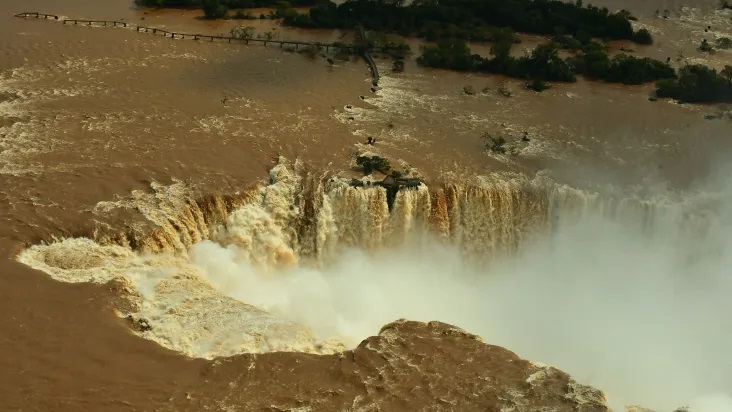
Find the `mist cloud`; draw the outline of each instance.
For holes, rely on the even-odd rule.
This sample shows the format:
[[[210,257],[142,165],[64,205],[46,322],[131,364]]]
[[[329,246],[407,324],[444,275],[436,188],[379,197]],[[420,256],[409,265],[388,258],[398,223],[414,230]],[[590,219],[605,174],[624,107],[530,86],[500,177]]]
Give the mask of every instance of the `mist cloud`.
[[[193,262],[201,268],[213,285],[230,296],[311,326],[320,338],[343,336],[352,345],[377,332],[382,325],[398,318],[448,322],[480,335],[489,343],[504,346],[529,359],[554,365],[573,375],[579,381],[605,390],[612,405],[636,404],[670,411],[677,406],[690,405],[693,412],[732,411],[732,330],[728,316],[732,311],[732,231],[729,226],[731,203],[725,198],[708,231],[679,230],[676,223],[649,228],[641,226],[643,211],[620,222],[593,215],[559,226],[553,233],[514,256],[486,264],[468,263],[458,250],[432,239],[398,249],[369,253],[359,250],[344,250],[335,261],[320,269],[300,267],[276,272],[251,266],[235,246],[224,247],[209,241],[198,244],[190,251]],[[687,219],[687,228],[700,223]]]

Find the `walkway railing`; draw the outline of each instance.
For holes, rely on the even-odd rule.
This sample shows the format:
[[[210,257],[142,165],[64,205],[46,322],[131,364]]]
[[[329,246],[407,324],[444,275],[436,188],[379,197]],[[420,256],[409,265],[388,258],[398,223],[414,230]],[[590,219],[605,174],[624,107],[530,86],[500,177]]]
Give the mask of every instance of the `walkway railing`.
[[[372,83],[374,86],[378,86],[378,82],[380,78],[377,66],[370,52],[370,48],[363,47],[361,50],[362,56],[369,66],[372,78]],[[360,23],[357,27],[360,39],[362,43],[367,43],[367,37],[363,27]]]
[[[389,46],[379,46],[366,49],[353,45],[338,43],[310,42],[306,41],[268,39],[258,38],[244,38],[229,36],[222,36],[176,32],[166,30],[159,28],[138,25],[122,21],[73,19],[62,19],[57,15],[35,12],[23,12],[13,16],[20,18],[33,18],[59,21],[65,24],[100,27],[120,27],[133,29],[139,32],[150,33],[173,39],[205,40],[232,43],[258,43],[266,46],[270,44],[278,45],[282,48],[286,46],[293,46],[297,50],[301,47],[315,47],[330,51],[330,49],[338,50],[342,52],[362,54],[370,67],[374,85],[378,83],[379,77],[375,62],[368,51],[387,52],[393,49]]]

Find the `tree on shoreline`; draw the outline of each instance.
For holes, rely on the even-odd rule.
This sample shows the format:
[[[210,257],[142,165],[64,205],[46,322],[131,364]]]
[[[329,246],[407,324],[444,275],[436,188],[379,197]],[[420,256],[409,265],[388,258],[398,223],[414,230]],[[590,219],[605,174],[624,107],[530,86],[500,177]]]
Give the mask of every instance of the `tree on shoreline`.
[[[221,0],[202,0],[202,9],[206,18],[213,19],[220,18],[226,16],[228,9],[226,5],[222,4]]]
[[[732,103],[732,66],[728,65],[719,73],[714,69],[701,65],[696,64],[694,65],[688,65],[680,69],[678,78],[662,80],[657,83],[657,96],[671,98],[686,103],[718,102],[722,103]]]
[[[732,102],[732,70],[729,66],[720,72],[701,65],[686,66],[677,72],[666,62],[648,58],[639,58],[623,53],[610,57],[602,44],[594,42],[593,38],[624,39],[643,44],[652,44],[651,34],[646,28],[634,32],[630,23],[632,16],[629,12],[611,13],[605,8],[583,5],[581,1],[566,3],[556,0],[512,0],[508,8],[505,0],[417,0],[405,6],[401,0],[347,0],[340,5],[328,0],[294,0],[287,2],[280,0],[135,0],[136,4],[166,7],[200,5],[208,18],[227,17],[227,7],[268,5],[277,7],[271,18],[281,18],[284,25],[311,28],[336,28],[349,29],[361,24],[373,33],[395,32],[404,35],[414,35],[436,40],[436,46],[424,47],[416,62],[423,66],[456,70],[495,73],[528,80],[530,84],[543,89],[547,82],[574,82],[577,75],[613,83],[634,84],[657,82],[657,97],[668,97],[687,102]],[[555,41],[538,46],[528,56],[516,57],[511,56],[511,47],[519,41],[514,31],[552,35]],[[491,57],[484,57],[472,53],[465,41],[491,41]],[[381,46],[394,46],[393,58],[401,60],[410,52],[407,44],[383,40]],[[314,2],[318,3],[306,14],[298,13],[293,7]],[[732,40],[722,38],[714,42],[720,48],[732,47]],[[559,48],[573,51],[573,56],[563,59],[559,54]],[[701,48],[714,49],[707,40]],[[377,44],[370,39],[367,47]],[[404,66],[396,64],[396,72]]]
[[[267,7],[280,8],[283,2],[280,0],[133,0],[137,6],[144,7],[175,8],[186,8],[197,7],[202,9],[206,17],[211,19],[224,18],[247,19],[252,15],[239,11],[231,17],[227,12],[232,9],[248,9],[260,7]],[[316,5],[316,0],[290,0],[288,3],[292,6],[312,6]]]
[[[440,2],[421,0],[405,5],[400,1],[348,0],[338,5],[330,1],[320,2],[306,14],[291,17],[283,24],[300,27],[308,27],[350,29],[360,22],[366,29],[393,32],[406,36],[417,36],[433,41],[444,38],[458,38],[464,40],[478,41],[495,40],[501,30],[509,29],[513,31],[550,35],[560,33],[570,35],[585,43],[594,37],[633,41],[643,44],[652,44],[651,33],[645,29],[634,32],[630,23],[633,18],[629,13],[610,13],[608,9],[554,0],[514,0],[508,3],[504,0],[444,0]]]
[[[251,26],[238,26],[240,27],[235,27],[230,30],[230,35],[235,38],[242,40],[249,40],[254,38],[255,34],[255,27]]]
[[[507,42],[494,43],[491,48],[491,58],[485,58],[471,53],[470,48],[459,40],[453,39],[448,41],[442,40],[436,46],[423,48],[423,53],[417,60],[418,64],[429,67],[442,68],[465,71],[474,71],[501,74],[516,78],[538,81],[574,82],[577,75],[584,75],[590,79],[601,80],[614,83],[635,84],[642,84],[664,79],[674,78],[677,74],[667,63],[648,58],[638,58],[622,53],[610,58],[604,45],[594,42],[583,47],[580,53],[567,59],[562,59],[559,55],[558,43],[550,43],[537,46],[529,55],[516,58],[511,55],[511,44]]]

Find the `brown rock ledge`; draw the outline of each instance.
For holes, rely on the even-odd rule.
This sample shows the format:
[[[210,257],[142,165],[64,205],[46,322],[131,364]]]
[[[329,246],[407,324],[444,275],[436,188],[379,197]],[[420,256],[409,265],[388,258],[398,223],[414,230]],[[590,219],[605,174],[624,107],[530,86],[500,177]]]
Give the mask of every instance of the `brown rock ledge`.
[[[365,340],[354,350],[331,356],[283,353],[254,356],[245,355],[214,361],[203,373],[208,384],[196,393],[187,394],[189,404],[181,410],[194,411],[212,407],[210,394],[221,391],[222,395],[217,404],[221,410],[272,411],[549,411],[608,412],[603,393],[596,389],[575,382],[569,375],[555,368],[534,364],[501,347],[486,344],[477,336],[445,323],[398,320],[383,327],[379,334]]]

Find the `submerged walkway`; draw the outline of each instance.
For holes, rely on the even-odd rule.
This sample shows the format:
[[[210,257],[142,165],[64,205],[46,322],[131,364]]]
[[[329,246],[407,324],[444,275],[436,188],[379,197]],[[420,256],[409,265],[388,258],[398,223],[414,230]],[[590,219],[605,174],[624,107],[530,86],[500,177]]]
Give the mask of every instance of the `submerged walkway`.
[[[372,82],[374,86],[378,86],[378,82],[380,78],[379,74],[378,69],[374,60],[370,53],[370,49],[364,46],[361,51],[364,59],[369,66],[371,72],[372,78]],[[366,44],[367,37],[364,30],[362,25],[360,23],[357,27],[358,29],[358,33],[360,37],[361,43]]]
[[[296,51],[301,47],[316,47],[327,51],[331,49],[354,54],[361,54],[369,65],[374,86],[378,85],[379,75],[375,63],[370,54],[370,50],[381,52],[387,52],[393,48],[386,46],[366,47],[336,42],[334,43],[314,42],[290,40],[282,40],[255,38],[242,38],[230,36],[222,36],[176,32],[166,30],[159,28],[139,25],[122,21],[74,19],[62,18],[57,15],[35,12],[23,12],[13,16],[20,18],[32,18],[58,21],[64,24],[97,27],[119,27],[175,39],[204,40],[221,42],[246,44],[253,43],[263,44],[266,48],[268,44],[280,45],[278,47],[293,46]],[[362,34],[363,29],[358,27]]]

